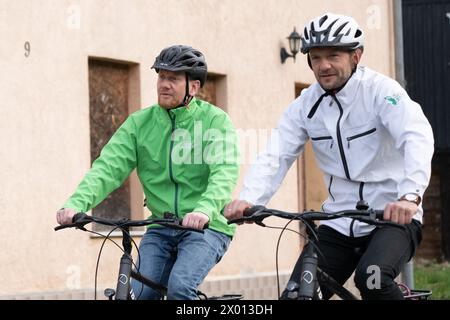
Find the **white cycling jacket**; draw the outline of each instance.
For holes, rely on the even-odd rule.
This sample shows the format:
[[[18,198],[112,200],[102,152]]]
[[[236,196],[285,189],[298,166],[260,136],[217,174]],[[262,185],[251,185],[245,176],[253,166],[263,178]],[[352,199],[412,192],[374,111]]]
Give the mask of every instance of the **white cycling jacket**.
[[[367,201],[372,209],[383,209],[388,202],[394,201],[406,193],[418,193],[423,199],[423,194],[429,182],[434,144],[432,129],[419,104],[411,100],[404,89],[394,80],[360,65],[344,87],[334,95],[327,95],[317,82],[312,85],[290,104],[279,122],[276,133],[271,137],[266,151],[259,155],[245,179],[240,198],[255,204],[265,205],[278,189],[289,168],[301,153],[307,140],[311,139],[315,155],[319,166],[323,172],[329,195],[322,207],[325,211],[329,212],[355,208],[357,201],[362,199]],[[366,236],[375,227],[347,218],[343,218],[321,222],[348,236]],[[421,204],[414,218],[422,222],[423,211]]]

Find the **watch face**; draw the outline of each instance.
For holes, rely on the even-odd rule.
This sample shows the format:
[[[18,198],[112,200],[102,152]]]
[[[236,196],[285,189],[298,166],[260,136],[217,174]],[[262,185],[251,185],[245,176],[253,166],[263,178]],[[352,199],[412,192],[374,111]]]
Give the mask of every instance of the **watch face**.
[[[419,202],[419,196],[414,194],[406,194],[404,197],[405,200],[416,203],[417,205]]]

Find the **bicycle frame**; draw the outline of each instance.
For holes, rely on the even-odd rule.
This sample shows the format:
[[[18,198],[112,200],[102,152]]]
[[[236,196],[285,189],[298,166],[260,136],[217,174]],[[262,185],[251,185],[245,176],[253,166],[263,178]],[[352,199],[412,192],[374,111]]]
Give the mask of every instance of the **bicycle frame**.
[[[132,290],[130,280],[132,278],[153,289],[159,292],[163,298],[167,293],[167,288],[163,285],[157,283],[142,275],[138,272],[133,270],[132,247],[133,240],[130,233],[130,227],[145,226],[151,224],[157,224],[180,230],[198,232],[202,233],[205,231],[192,228],[183,227],[180,220],[174,217],[172,213],[166,211],[164,219],[130,220],[126,219],[118,220],[113,220],[89,216],[83,213],[77,213],[73,218],[73,223],[62,225],[55,227],[55,231],[68,228],[77,228],[84,231],[93,232],[83,228],[86,224],[94,222],[120,229],[123,235],[122,242],[123,253],[120,260],[119,272],[117,280],[116,290],[107,287],[104,292],[106,297],[110,300],[114,298],[117,300],[126,300],[138,298]],[[197,289],[197,294],[200,299],[207,300],[238,300],[242,299],[242,295],[238,294],[230,294],[214,297],[208,297]]]
[[[159,291],[164,297],[167,292],[167,288],[165,286],[158,284],[138,273],[132,269],[133,263],[131,254],[132,248],[132,239],[129,231],[129,227],[126,226],[121,229],[123,234],[122,243],[124,251],[120,261],[119,271],[115,295],[115,300],[123,300],[136,299],[135,294],[131,288],[131,284],[130,280],[133,278],[142,283],[150,287],[155,290]],[[111,292],[108,297],[111,301],[114,294],[114,292],[110,291]]]
[[[291,220],[300,220],[305,224],[307,233],[306,244],[295,266],[287,285],[280,298],[280,299],[299,300],[303,300],[322,299],[322,294],[320,286],[325,287],[331,292],[345,300],[358,300],[358,298],[325,272],[318,267],[318,250],[317,227],[313,220],[327,220],[348,217],[376,226],[392,226],[400,228],[405,228],[404,226],[388,221],[383,221],[384,210],[376,210],[370,209],[366,201],[357,201],[356,210],[344,210],[332,213],[317,211],[305,211],[301,213],[291,213],[272,209],[268,209],[263,206],[258,205],[246,209],[242,217],[228,221],[229,224],[233,223],[252,222],[265,228],[265,224],[261,221],[270,216],[274,216],[285,219]],[[425,299],[432,294],[430,290],[415,290],[408,293],[404,294],[405,299]]]
[[[109,288],[105,290],[105,294],[111,301],[114,296],[116,300],[123,300],[136,299],[135,295],[131,288],[130,280],[133,278],[142,283],[161,293],[162,296],[166,296],[167,288],[147,278],[133,270],[132,247],[133,240],[130,233],[130,226],[144,226],[150,224],[157,224],[166,225],[176,229],[191,230],[189,231],[204,232],[201,230],[197,230],[183,227],[180,220],[173,218],[173,214],[167,212],[164,219],[144,220],[130,220],[126,219],[118,220],[110,220],[97,217],[89,216],[83,213],[77,213],[73,218],[73,223],[59,226],[53,228],[57,231],[62,229],[74,227],[84,231],[89,231],[84,228],[86,224],[94,222],[120,229],[123,235],[122,240],[123,253],[120,261],[119,272],[115,291]]]
[[[163,298],[167,293],[167,288],[163,285],[159,284],[140,274],[132,269],[133,263],[131,254],[132,248],[132,239],[128,227],[122,227],[123,238],[122,241],[124,252],[120,261],[119,273],[115,292],[111,289],[106,289],[105,294],[111,301],[115,295],[115,300],[137,300],[136,293],[132,291],[130,279],[132,278],[153,289],[159,292]],[[207,300],[239,300],[243,298],[241,294],[227,294],[220,296],[209,297],[205,294],[198,290],[197,294],[200,299]]]
[[[322,298],[321,286],[325,286],[332,292],[345,300],[358,300],[358,298],[318,267],[318,256],[316,252],[317,241],[312,235],[312,230],[317,231],[317,226],[311,221],[307,221],[308,226],[306,229],[308,235],[307,242],[294,268],[290,278],[280,298],[283,300],[321,300]]]

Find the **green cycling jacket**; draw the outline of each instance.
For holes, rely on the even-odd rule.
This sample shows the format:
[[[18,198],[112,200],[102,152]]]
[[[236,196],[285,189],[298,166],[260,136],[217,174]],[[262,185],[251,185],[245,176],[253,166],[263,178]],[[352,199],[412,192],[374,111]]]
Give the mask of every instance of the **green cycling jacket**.
[[[194,98],[188,106],[169,110],[156,105],[137,111],[129,116],[106,144],[98,157],[73,194],[64,205],[65,208],[72,208],[78,212],[86,212],[96,206],[121,185],[135,168],[145,193],[147,206],[155,218],[161,218],[164,212],[171,211],[181,218],[186,214],[192,212],[201,212],[209,216],[209,228],[231,236],[235,233],[235,225],[227,225],[226,219],[223,215],[223,208],[231,199],[232,192],[236,184],[239,172],[238,150],[236,132],[227,114],[220,109],[204,101]]]

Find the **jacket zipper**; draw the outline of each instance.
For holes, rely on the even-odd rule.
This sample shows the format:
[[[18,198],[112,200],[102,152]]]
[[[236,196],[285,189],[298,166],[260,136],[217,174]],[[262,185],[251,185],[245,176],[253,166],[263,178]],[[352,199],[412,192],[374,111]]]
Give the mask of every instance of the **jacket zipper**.
[[[362,182],[360,183],[359,192],[359,196],[360,200],[364,200],[363,193],[364,184],[366,183]],[[354,224],[356,220],[352,219],[352,221],[350,227],[350,236],[353,237],[354,237],[354,232],[353,230]]]
[[[335,199],[331,191],[331,187],[333,179],[333,176],[330,175],[330,177],[328,189],[329,194],[335,203]]]
[[[354,219],[352,219],[350,226],[350,237],[352,238],[354,237],[354,233],[353,230],[354,224],[356,220]]]
[[[311,137],[311,140],[317,141],[322,140],[328,140],[333,138],[330,136],[322,136],[320,137]]]
[[[169,111],[167,111],[171,120],[171,126],[172,124],[171,133],[171,138],[169,154],[169,173],[171,181],[174,183],[175,187],[175,191],[174,208],[175,214],[178,218],[178,190],[179,186],[177,182],[175,182],[173,174],[173,170],[172,165],[173,167],[172,157],[172,153],[174,145],[173,134],[175,130],[175,120],[176,116],[174,114],[173,117],[172,117]]]
[[[351,141],[358,138],[368,135],[376,131],[376,128],[373,128],[365,132],[349,137],[346,138],[348,143],[348,148],[350,148],[350,141]]]
[[[328,140],[332,140],[331,142],[330,149],[332,149],[334,141],[333,141],[331,136],[323,136],[319,137],[311,137],[312,142],[313,141]]]
[[[359,192],[359,196],[360,200],[364,200],[363,193],[364,184],[366,183],[362,182],[360,184]]]
[[[341,157],[345,173],[346,176],[348,180],[351,180],[349,172],[348,166],[345,155],[344,150],[341,133],[340,128],[340,122],[343,115],[343,109],[338,99],[333,95],[332,96],[333,98],[337,103],[340,113],[337,123],[336,128],[338,144]]]

